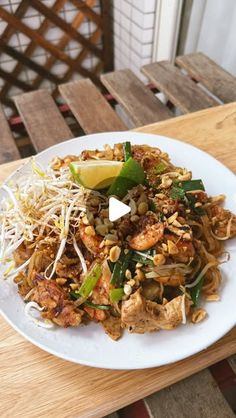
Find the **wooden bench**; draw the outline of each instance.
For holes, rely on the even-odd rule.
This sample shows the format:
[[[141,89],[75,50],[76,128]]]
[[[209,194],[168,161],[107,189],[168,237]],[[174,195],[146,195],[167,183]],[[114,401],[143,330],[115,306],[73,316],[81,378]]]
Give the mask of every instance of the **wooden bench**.
[[[176,109],[183,113],[192,112],[236,100],[236,79],[218,65],[201,53],[176,57],[176,66],[166,61],[153,63],[143,66],[141,70],[152,84],[146,87],[130,70],[121,70],[101,75],[101,81],[108,91],[108,95],[103,96],[90,79],[59,85],[59,90],[66,103],[67,108],[74,116],[79,129],[86,134],[107,131],[120,131],[128,128],[128,121],[132,121],[132,126],[136,127],[164,120],[173,117]],[[34,150],[38,152],[59,142],[74,137],[73,133],[49,92],[45,90],[39,90],[15,96],[15,103]],[[0,151],[0,163],[19,158],[20,154],[2,109],[0,109],[0,128],[3,133],[0,139],[1,153]],[[126,118],[120,118],[110,100],[120,105]],[[164,94],[167,103],[165,105],[156,95],[157,91]]]

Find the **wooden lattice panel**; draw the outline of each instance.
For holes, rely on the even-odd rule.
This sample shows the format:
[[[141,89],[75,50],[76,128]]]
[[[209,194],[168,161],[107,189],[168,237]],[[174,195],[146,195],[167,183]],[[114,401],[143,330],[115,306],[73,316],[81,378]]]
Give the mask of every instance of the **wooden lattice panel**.
[[[15,108],[11,97],[11,90],[12,86],[18,87],[19,92],[26,92],[41,88],[45,80],[49,80],[54,97],[57,98],[57,85],[68,81],[74,78],[76,74],[91,79],[96,85],[100,85],[99,74],[103,71],[108,71],[112,69],[113,61],[111,37],[111,20],[109,11],[110,1],[100,0],[100,13],[96,12],[93,8],[97,0],[55,0],[51,7],[47,6],[47,2],[43,2],[39,0],[22,0],[15,11],[11,12],[0,5],[0,18],[8,23],[0,38],[0,63],[2,54],[9,56],[15,64],[11,72],[0,67],[0,78],[4,80],[4,84],[0,94],[0,101],[9,107]],[[28,26],[26,16],[30,9],[35,11],[40,18],[40,26],[36,29],[32,28],[32,24]],[[12,46],[11,38],[22,35],[28,38],[28,43],[24,51]],[[75,11],[72,21],[68,23],[63,17],[63,10],[69,3],[74,5]],[[58,28],[61,35],[59,39],[55,42],[48,40],[47,33],[53,28]],[[35,57],[35,51],[40,47],[45,53],[45,64],[38,63]],[[68,50],[68,46],[72,40],[78,47],[78,52],[72,57]],[[85,37],[81,29],[86,22],[91,25],[92,29]],[[53,72],[54,65],[62,62],[63,69],[58,75]],[[34,76],[30,80],[26,80],[22,77],[27,68]],[[85,60],[92,56],[90,69],[84,65]]]

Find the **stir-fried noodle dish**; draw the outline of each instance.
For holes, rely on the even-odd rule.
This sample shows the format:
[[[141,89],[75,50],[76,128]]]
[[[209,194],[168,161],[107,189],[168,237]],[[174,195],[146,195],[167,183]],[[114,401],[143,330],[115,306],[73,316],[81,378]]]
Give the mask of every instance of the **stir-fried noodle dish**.
[[[188,169],[174,166],[167,154],[159,149],[143,145],[132,145],[127,142],[113,147],[106,145],[103,150],[84,150],[80,155],[54,159],[45,171],[32,158],[30,174],[18,176],[16,180],[10,180],[2,187],[3,193],[0,206],[0,260],[5,265],[3,279],[13,279],[25,304],[25,314],[38,325],[47,328],[58,326],[63,327],[86,325],[92,321],[100,324],[112,339],[117,340],[125,328],[131,333],[142,333],[161,330],[170,330],[189,321],[196,323],[205,319],[207,312],[201,307],[202,301],[218,301],[221,279],[220,264],[227,261],[229,256],[223,248],[224,241],[236,236],[236,216],[222,207],[225,197],[221,195],[209,197],[201,179],[192,179],[192,173]],[[109,199],[111,195],[131,207],[131,212],[113,222],[109,221]]]

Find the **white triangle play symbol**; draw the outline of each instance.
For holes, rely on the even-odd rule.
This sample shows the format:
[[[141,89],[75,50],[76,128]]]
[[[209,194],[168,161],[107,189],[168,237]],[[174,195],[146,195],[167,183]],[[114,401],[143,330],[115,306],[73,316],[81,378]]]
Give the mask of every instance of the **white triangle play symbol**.
[[[114,197],[110,197],[112,198],[109,198],[109,219],[112,223],[113,222],[117,220],[131,211],[131,208],[127,205],[121,202],[115,198]]]

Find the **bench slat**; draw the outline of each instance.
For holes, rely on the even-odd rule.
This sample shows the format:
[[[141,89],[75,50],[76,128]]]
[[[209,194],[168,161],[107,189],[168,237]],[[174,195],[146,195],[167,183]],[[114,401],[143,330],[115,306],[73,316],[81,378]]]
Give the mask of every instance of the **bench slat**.
[[[27,93],[14,97],[15,103],[24,123],[36,151],[39,152],[51,146],[68,139],[72,138],[73,134],[65,122],[61,114],[48,91],[46,90],[38,90],[38,91]]]
[[[59,86],[59,91],[66,101],[72,112],[85,132],[88,134],[107,131],[119,131],[127,129],[125,125],[113,110],[104,97],[89,79],[88,79],[67,83]]]
[[[156,122],[170,118],[173,116],[166,106],[146,87],[144,85],[130,70],[120,70],[117,71],[101,75],[101,80],[104,85],[117,101],[125,110],[136,126],[144,125]]]
[[[168,418],[183,417],[189,417],[190,410],[192,417],[223,418],[231,418],[235,417],[234,413],[221,393],[209,371],[207,369],[203,371],[177,383],[146,398],[145,397],[145,402],[151,414],[152,418],[160,418],[164,417]]]
[[[218,102],[197,86],[195,82],[185,75],[176,67],[166,60],[161,62],[152,63],[142,67],[142,71],[158,89],[160,91],[165,94],[170,101],[183,112],[185,113],[197,111],[202,109],[218,105]]]
[[[183,56],[177,56],[176,61],[177,65],[184,69],[189,73],[192,78],[201,83],[211,92],[217,97],[223,101],[223,102],[228,103],[236,100],[236,78],[232,75],[222,68],[212,60],[206,56],[202,53],[196,53]]]
[[[11,132],[3,110],[1,104],[0,107],[0,164],[2,164],[10,161],[15,160],[20,158],[20,154],[15,142],[14,137],[13,137]]]

